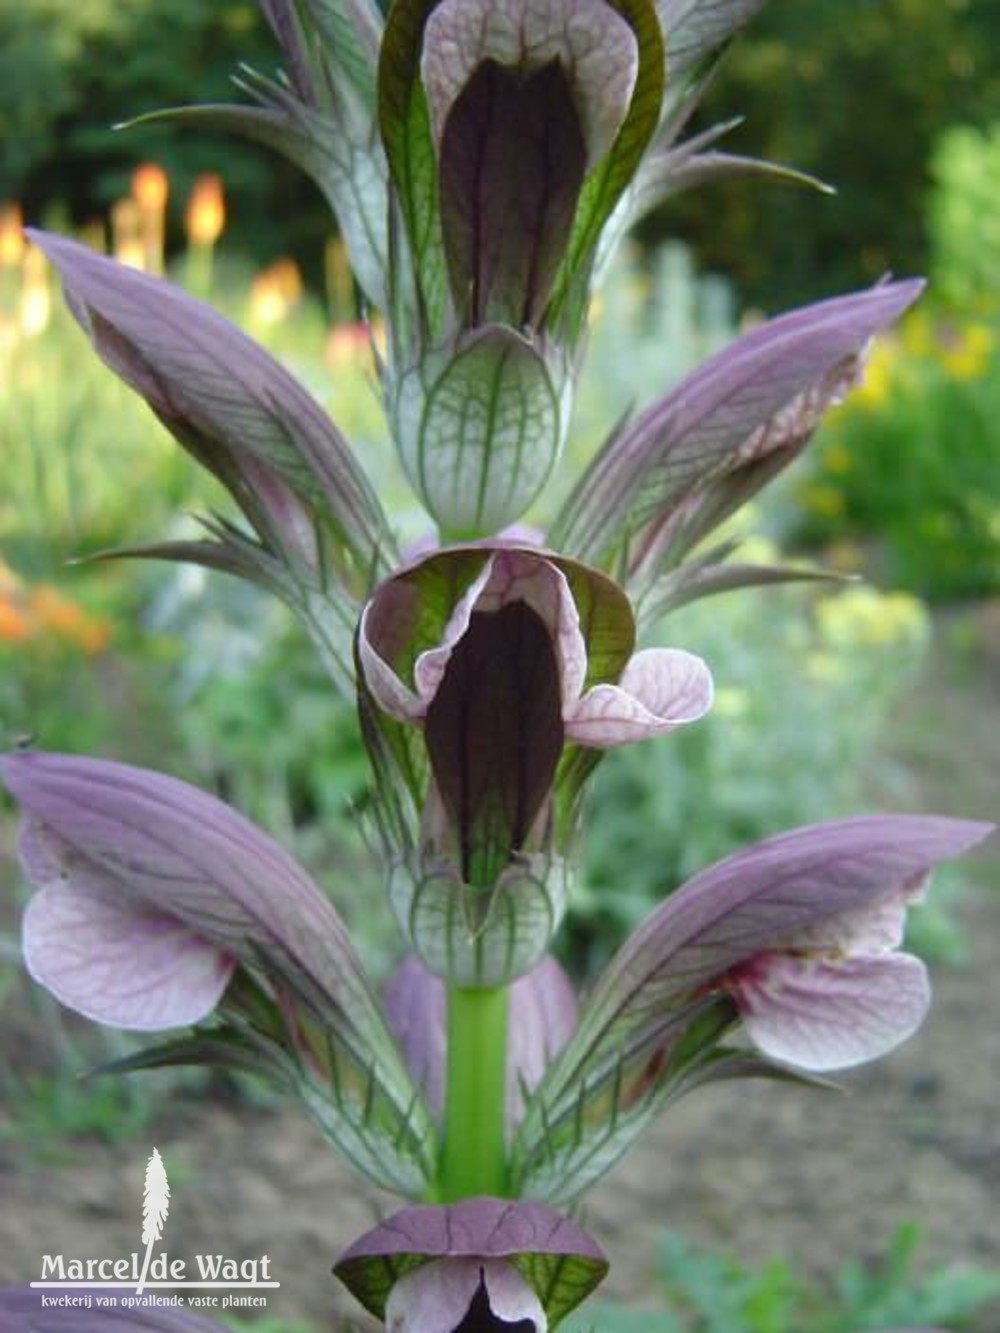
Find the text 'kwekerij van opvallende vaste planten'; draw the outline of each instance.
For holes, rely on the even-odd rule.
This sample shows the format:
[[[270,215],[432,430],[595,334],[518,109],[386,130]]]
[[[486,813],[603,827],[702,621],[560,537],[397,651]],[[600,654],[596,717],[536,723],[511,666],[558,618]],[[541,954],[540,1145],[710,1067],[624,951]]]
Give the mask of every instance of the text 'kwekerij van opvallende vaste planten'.
[[[858,381],[869,342],[919,296],[920,281],[891,282],[779,316],[747,332],[613,432],[539,531],[532,527],[568,434],[591,297],[627,229],[670,194],[719,176],[785,171],[716,150],[723,128],[683,137],[714,60],[763,0],[400,0],[383,13],[373,0],[262,0],[283,55],[280,77],[244,74],[245,103],[166,112],[186,125],[241,132],[287,155],[313,178],[332,206],[366,304],[386,320],[377,376],[391,437],[431,523],[420,550],[403,551],[360,457],[297,381],[243,333],[182,290],[52,234],[31,234],[61,275],[68,304],[104,362],[146,401],[179,443],[228,488],[244,519],[207,518],[202,539],[152,545],[131,553],[199,563],[270,590],[296,612],[338,691],[354,699],[373,774],[373,822],[407,956],[380,999],[327,895],[272,839],[216,798],[160,773],[27,747],[2,759],[4,781],[21,808],[20,859],[33,892],[23,920],[26,967],[61,1002],[100,1023],[140,1031],[192,1029],[123,1063],[128,1069],[191,1061],[263,1075],[300,1101],[338,1151],[406,1206],[350,1245],[333,1269],[364,1306],[393,1330],[551,1329],[601,1281],[608,1262],[576,1220],[575,1205],[670,1102],[706,1082],[754,1076],[801,1080],[882,1056],[916,1030],[930,1001],[924,964],[900,949],[905,915],[936,863],[961,855],[990,828],[950,817],[878,816],[801,827],[729,856],[676,889],[633,932],[581,1001],[549,951],[573,891],[588,780],[606,751],[697,724],[714,699],[709,665],[679,646],[636,646],[693,598],[816,573],[744,562],[716,529],[800,454],[824,412]],[[143,1327],[202,1328],[191,1313],[146,1310]]]

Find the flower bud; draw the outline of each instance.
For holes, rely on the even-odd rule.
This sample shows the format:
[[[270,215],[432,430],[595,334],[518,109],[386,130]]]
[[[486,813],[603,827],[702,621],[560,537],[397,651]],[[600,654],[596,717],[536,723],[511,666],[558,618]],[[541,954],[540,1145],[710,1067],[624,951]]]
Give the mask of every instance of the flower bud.
[[[568,427],[571,386],[561,349],[506,327],[491,325],[421,354],[417,362],[394,379],[391,414],[394,437],[410,481],[442,531],[454,539],[494,533],[521,517],[539,493],[559,457]]]

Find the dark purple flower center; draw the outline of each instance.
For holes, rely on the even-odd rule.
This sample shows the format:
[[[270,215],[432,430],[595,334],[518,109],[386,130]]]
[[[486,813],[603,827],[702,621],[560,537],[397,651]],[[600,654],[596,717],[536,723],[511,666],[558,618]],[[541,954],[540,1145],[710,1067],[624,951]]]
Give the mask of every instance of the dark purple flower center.
[[[510,1333],[536,1333],[536,1322],[530,1318],[514,1321],[503,1320],[493,1313],[490,1303],[484,1275],[481,1273],[479,1285],[467,1312],[453,1333],[491,1333],[506,1330]]]
[[[514,325],[537,323],[544,310],[570,231],[586,168],[586,147],[566,72],[556,60],[529,74],[506,68],[488,58],[478,66],[448,115],[441,148],[440,177],[442,219],[452,285],[461,314],[473,325],[492,320]]]
[[[513,602],[494,612],[473,612],[468,629],[452,652],[436,695],[427,710],[426,741],[433,773],[455,835],[463,880],[472,886],[490,888],[516,851],[522,847],[552,785],[564,737],[558,662],[550,633],[540,616],[522,601]]]

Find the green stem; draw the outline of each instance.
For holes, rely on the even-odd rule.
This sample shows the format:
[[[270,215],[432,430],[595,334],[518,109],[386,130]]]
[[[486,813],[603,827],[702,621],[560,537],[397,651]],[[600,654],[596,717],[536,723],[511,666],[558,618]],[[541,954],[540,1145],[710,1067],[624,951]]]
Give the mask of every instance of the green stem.
[[[451,988],[448,993],[448,1035],[446,1101],[439,1187],[441,1201],[445,1203],[480,1194],[502,1196],[506,1189],[505,1128],[505,1085],[508,988],[476,989]]]
[[[211,294],[213,279],[214,244],[204,243],[190,243],[187,254],[187,270],[185,274],[187,285],[192,294],[203,300],[207,300]]]

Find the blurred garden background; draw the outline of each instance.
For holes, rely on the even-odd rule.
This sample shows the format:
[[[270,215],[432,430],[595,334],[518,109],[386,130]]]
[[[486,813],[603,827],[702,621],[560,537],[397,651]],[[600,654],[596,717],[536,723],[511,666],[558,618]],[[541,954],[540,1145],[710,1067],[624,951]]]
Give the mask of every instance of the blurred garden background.
[[[563,940],[565,962],[585,978],[657,899],[697,869],[748,841],[800,823],[873,808],[931,809],[996,820],[1000,803],[1000,4],[985,0],[772,0],[724,60],[694,128],[745,115],[724,146],[786,163],[836,188],[744,180],[678,195],[654,216],[612,273],[596,305],[570,454],[585,459],[624,412],[649,400],[751,321],[894,274],[927,274],[929,294],[871,353],[863,383],[830,416],[802,462],[733,529],[747,556],[774,548],[837,577],[721,597],[673,613],[656,637],[704,654],[719,686],[713,718],[684,734],[608,758],[596,782],[583,879]],[[20,232],[23,221],[70,233],[134,266],[170,275],[254,334],[315,393],[359,451],[408,540],[426,535],[386,443],[374,382],[378,314],[361,310],[334,226],[314,186],[264,150],[163,124],[110,127],[165,105],[227,99],[238,60],[272,73],[275,47],[251,0],[23,0],[0,11],[0,735],[159,767],[219,792],[291,846],[329,888],[377,977],[387,974],[398,948],[363,831],[367,775],[350,705],[337,698],[283,609],[224,576],[143,560],[94,560],[110,549],[197,534],[197,515],[229,509],[143,406],[98,363],[60,301],[51,272]],[[995,1016],[1000,856],[995,839],[981,859],[942,881],[914,920],[913,946],[931,960],[952,1003],[934,1041],[863,1083],[878,1110],[855,1128],[879,1144],[897,1115],[896,1161],[916,1160],[910,1130],[947,1160],[933,1203],[889,1174],[861,1255],[831,1219],[839,1250],[797,1235],[812,1179],[806,1166],[783,1223],[766,1244],[732,1224],[690,1217],[674,1198],[669,1160],[661,1161],[662,1207],[642,1203],[646,1274],[614,1294],[646,1313],[602,1312],[600,1329],[708,1333],[853,1333],[908,1321],[995,1330],[1000,1274],[993,1102],[1000,1068]],[[45,1232],[27,1217],[34,1200],[66,1204],[66,1166],[80,1143],[105,1171],[197,1114],[227,1115],[258,1148],[270,1177],[310,1178],[297,1157],[275,1153],[270,1126],[289,1134],[287,1113],[254,1089],[188,1075],[81,1083],[79,1072],[127,1050],[129,1041],[78,1025],[25,982],[16,947],[20,890],[11,809],[1,808],[0,831],[0,1175],[18,1204],[0,1225],[0,1275]],[[330,1327],[319,1314],[333,1298],[322,1264],[314,1287],[273,1330]],[[193,1191],[205,1143],[224,1160],[221,1122],[201,1120],[201,1149],[173,1146],[176,1175]],[[776,1117],[794,1143],[809,1137],[769,1087],[748,1112],[758,1142]],[[686,1150],[709,1176],[727,1133],[708,1115]],[[708,1247],[697,1255],[659,1229],[668,1225]],[[85,1219],[100,1190],[78,1181]],[[712,1257],[714,1236],[745,1259]],[[302,1154],[324,1151],[303,1129]],[[341,1219],[368,1203],[339,1201]]]

